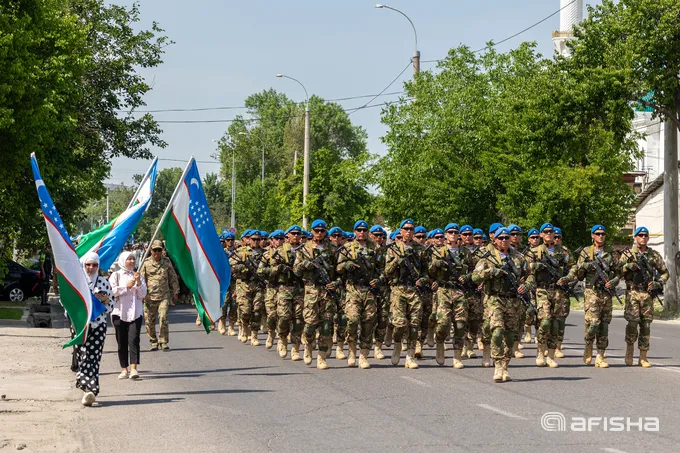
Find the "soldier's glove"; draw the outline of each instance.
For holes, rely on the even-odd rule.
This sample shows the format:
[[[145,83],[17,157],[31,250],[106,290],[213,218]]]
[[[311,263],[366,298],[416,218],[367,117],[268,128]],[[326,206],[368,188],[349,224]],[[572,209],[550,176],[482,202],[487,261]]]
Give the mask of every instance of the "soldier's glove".
[[[303,260],[303,262],[301,264],[302,267],[307,270],[310,270],[315,268],[314,263],[313,264],[311,260]]]
[[[652,283],[651,281],[652,289],[653,290],[658,290],[656,291],[663,289],[663,285],[661,282],[657,281],[653,281]]]
[[[492,278],[498,277],[506,274],[505,273],[505,272],[499,268],[495,267],[489,269],[489,276]]]
[[[438,290],[439,286],[437,282],[435,281],[434,281],[431,286],[431,287],[434,293],[435,292]]]
[[[428,279],[426,278],[421,278],[416,281],[416,285],[419,286],[423,287],[427,285],[428,283]]]
[[[544,271],[548,268],[547,267],[544,263],[540,262],[536,262],[534,265],[534,269],[539,272]]]
[[[343,263],[342,267],[345,271],[350,272],[360,268],[360,266],[356,265],[354,262],[348,261],[344,263]]]
[[[380,279],[372,279],[369,283],[370,286],[376,288],[380,287],[381,286],[381,282]]]
[[[635,272],[641,269],[639,265],[637,263],[633,262],[631,263],[629,263],[625,266],[627,270]]]

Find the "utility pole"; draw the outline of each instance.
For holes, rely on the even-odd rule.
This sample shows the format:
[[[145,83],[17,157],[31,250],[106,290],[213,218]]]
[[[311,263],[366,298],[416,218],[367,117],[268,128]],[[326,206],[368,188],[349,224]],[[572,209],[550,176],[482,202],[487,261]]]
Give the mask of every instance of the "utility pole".
[[[236,187],[236,183],[235,160],[235,148],[232,144],[232,173],[231,204],[231,228],[235,229],[235,207]]]
[[[308,222],[306,208],[307,210],[307,201],[309,190],[309,171],[310,149],[310,142],[311,138],[310,127],[310,109],[308,101],[307,103],[305,113],[305,128],[304,151],[304,159],[303,188],[303,229],[307,231],[307,224]]]
[[[668,268],[670,276],[664,292],[664,308],[671,313],[675,313],[678,307],[678,297],[676,261],[676,255],[678,251],[678,141],[678,130],[671,120],[666,120],[664,128],[664,251],[666,264]]]
[[[415,79],[420,71],[420,52],[416,49],[413,56],[414,80]]]
[[[107,187],[106,206],[106,222],[108,225],[109,219],[110,210],[109,207],[109,193],[110,191],[108,187]]]
[[[420,71],[420,53],[418,49],[418,45],[417,32],[414,24],[410,18],[405,13],[400,10],[384,4],[376,4],[374,8],[383,9],[388,9],[394,11],[398,13],[407,19],[412,27],[414,34],[415,41],[414,52],[412,59],[413,65],[414,81]]]

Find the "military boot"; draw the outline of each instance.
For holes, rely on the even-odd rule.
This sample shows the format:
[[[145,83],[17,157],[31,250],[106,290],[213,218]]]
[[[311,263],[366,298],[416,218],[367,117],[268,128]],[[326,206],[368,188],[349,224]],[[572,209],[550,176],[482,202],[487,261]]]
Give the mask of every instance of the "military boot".
[[[464,360],[468,358],[467,356],[468,350],[468,344],[467,339],[464,339],[463,341],[463,345],[461,354],[462,360]]]
[[[224,320],[221,317],[218,322],[218,331],[221,335],[225,335],[226,333],[226,328]]]
[[[519,341],[515,341],[513,347],[513,354],[515,358],[520,359],[525,357],[524,355],[519,349],[520,344]]]
[[[266,349],[271,349],[273,346],[274,336],[274,332],[269,330],[267,338],[266,343],[265,342]]]
[[[537,344],[536,363],[537,367],[542,367],[546,366],[546,363],[544,355],[544,346],[541,344]]]
[[[457,369],[461,369],[465,367],[462,361],[461,362],[462,351],[459,349],[454,350],[453,368]]]
[[[325,370],[328,369],[328,366],[325,359],[326,357],[326,352],[320,351],[319,350],[317,357],[317,369],[321,370]]]
[[[557,346],[555,352],[555,358],[564,358],[565,356],[563,352],[562,351],[562,344],[563,343],[559,342],[555,345]]]
[[[259,346],[260,344],[259,339],[258,341],[257,331],[252,331],[251,336],[251,345],[254,346]]]
[[[414,357],[415,355],[415,350],[413,349],[408,349],[406,359],[405,368],[410,369],[418,369],[419,367]]]
[[[482,362],[482,367],[490,367],[491,358],[490,357],[490,347],[488,347],[483,349]]]
[[[559,366],[555,360],[555,349],[548,349],[548,355],[545,361],[549,368],[556,368]]]
[[[397,366],[399,364],[402,348],[402,344],[400,341],[394,343],[394,346],[391,358],[391,362],[393,366]]]
[[[508,370],[509,360],[505,358],[502,362],[502,380],[503,382],[507,382],[512,380],[510,376],[509,375]]]
[[[242,327],[241,332],[242,330],[241,342],[245,344],[246,343],[248,342],[248,339],[251,333],[250,325],[245,327]]]
[[[485,348],[485,347],[481,338],[481,337],[477,339],[477,349],[480,350],[484,350]]]
[[[525,326],[524,331],[525,329],[525,333],[523,341],[527,344],[531,343],[531,326]]]
[[[201,323],[200,314],[199,316],[198,314],[195,322],[197,326],[201,326],[202,322]]]
[[[597,357],[596,355],[595,367],[604,368],[608,368],[609,366],[605,358],[605,350],[598,350]]]
[[[634,344],[627,344],[626,349],[625,360],[625,364],[628,366],[633,366],[633,364]]]
[[[385,358],[385,356],[382,350],[382,342],[377,341],[375,342],[374,353],[374,358],[378,360],[381,360]]]
[[[229,324],[227,331],[227,336],[236,336],[237,334],[234,328],[230,325]]]
[[[384,344],[386,347],[390,347],[392,343],[393,337],[393,326],[390,324],[388,324],[385,335],[384,340]]]
[[[468,346],[467,349],[467,358],[477,358],[477,354],[474,350],[474,344],[472,340],[467,338],[466,342]]]
[[[444,365],[445,361],[445,352],[444,343],[442,342],[437,342],[436,345],[436,358],[435,356],[436,362],[440,365]]]
[[[584,351],[583,360],[585,364],[590,364],[592,361],[593,346],[591,342],[591,344],[586,343]]]
[[[435,343],[434,337],[435,331],[434,333],[435,328],[429,327],[428,328],[426,339],[426,344],[430,347],[434,347]]]
[[[644,367],[642,368],[647,368],[652,367],[652,365],[647,359],[647,355],[648,351],[646,350],[640,350],[640,355],[638,365]]]
[[[347,361],[348,366],[353,367],[356,365],[356,343],[354,342],[350,342],[348,346],[349,346],[349,349]]]
[[[368,360],[369,349],[361,349],[360,351],[359,364],[359,368],[362,369],[369,369],[371,368],[370,364]]]
[[[495,360],[494,363],[494,372],[493,381],[496,382],[502,382],[503,372],[502,364],[500,360]]]
[[[422,350],[422,344],[420,340],[419,339],[416,343],[415,352],[415,358],[420,359],[424,358],[423,357]]]
[[[297,361],[301,360],[299,349],[300,349],[300,344],[299,342],[297,343],[293,343],[293,345],[291,351],[291,360],[293,361]]]
[[[277,349],[281,358],[286,358],[288,353],[287,346],[287,339],[285,338],[280,338],[278,342]]]
[[[304,356],[304,363],[307,365],[311,365],[312,361],[312,355],[313,345],[309,343],[305,345]]]
[[[520,340],[517,340],[517,349],[519,350],[523,350],[524,348],[524,347]]]
[[[344,341],[339,341],[337,342],[336,351],[336,359],[340,360],[344,360],[346,357],[343,350],[344,346]]]

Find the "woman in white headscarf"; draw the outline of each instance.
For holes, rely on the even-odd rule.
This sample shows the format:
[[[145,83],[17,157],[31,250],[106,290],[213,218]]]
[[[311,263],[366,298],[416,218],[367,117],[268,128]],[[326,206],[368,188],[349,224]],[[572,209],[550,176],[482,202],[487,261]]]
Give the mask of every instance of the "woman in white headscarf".
[[[99,369],[107,328],[106,318],[113,308],[111,288],[107,279],[100,274],[99,264],[100,260],[98,253],[88,252],[81,259],[90,290],[106,307],[107,309],[94,320],[90,322],[86,343],[80,347],[79,356],[79,368],[76,378],[76,386],[85,392],[82,401],[83,406],[92,406],[99,392]]]
[[[118,377],[120,379],[139,379],[137,367],[140,362],[140,337],[143,321],[143,299],[147,293],[146,283],[139,272],[135,272],[136,258],[134,252],[124,251],[118,258],[118,270],[112,274],[109,279],[115,299],[114,309],[112,313],[112,321],[115,329],[118,346],[118,356],[122,371]]]

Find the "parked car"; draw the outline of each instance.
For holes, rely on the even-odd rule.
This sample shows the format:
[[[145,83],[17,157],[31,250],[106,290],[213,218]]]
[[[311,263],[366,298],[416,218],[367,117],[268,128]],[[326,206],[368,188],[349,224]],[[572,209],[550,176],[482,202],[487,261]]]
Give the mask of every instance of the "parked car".
[[[18,302],[26,300],[27,298],[41,294],[44,283],[40,280],[40,272],[29,269],[11,260],[7,261],[8,272],[0,282],[0,299]]]

